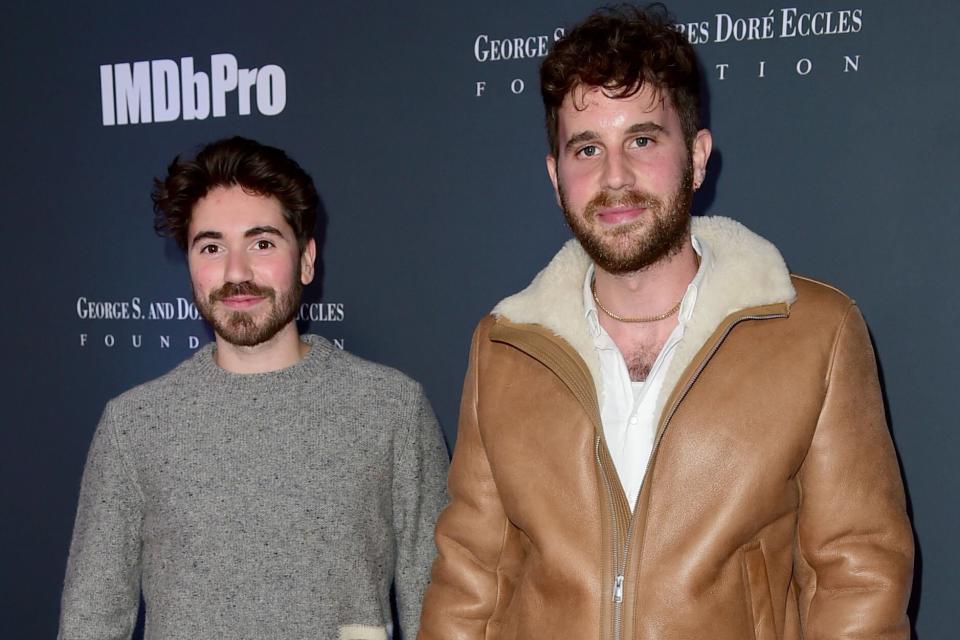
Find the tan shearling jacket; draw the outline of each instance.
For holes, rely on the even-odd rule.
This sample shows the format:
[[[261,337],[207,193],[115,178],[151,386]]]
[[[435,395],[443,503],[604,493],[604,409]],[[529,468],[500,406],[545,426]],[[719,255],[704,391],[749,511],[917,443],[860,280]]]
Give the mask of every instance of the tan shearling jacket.
[[[897,462],[888,432],[871,343],[859,310],[848,297],[826,285],[790,275],[777,249],[736,222],[722,218],[696,218],[691,231],[714,252],[714,267],[705,275],[695,311],[667,373],[654,448],[635,511],[631,510],[605,445],[598,404],[599,366],[584,317],[581,290],[589,259],[575,240],[568,243],[527,289],[501,302],[479,325],[473,338],[449,483],[451,501],[437,524],[438,555],[425,600],[419,638],[423,640],[608,639],[623,640],[902,640],[910,637],[906,610],[912,575],[913,541]]]

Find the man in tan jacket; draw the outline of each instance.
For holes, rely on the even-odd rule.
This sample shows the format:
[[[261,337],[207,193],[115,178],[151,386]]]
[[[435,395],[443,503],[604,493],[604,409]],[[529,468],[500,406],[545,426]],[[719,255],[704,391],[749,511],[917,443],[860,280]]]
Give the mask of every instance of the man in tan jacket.
[[[777,248],[729,218],[690,218],[692,194],[703,183],[712,136],[698,125],[699,93],[695,55],[689,43],[657,12],[620,9],[597,12],[559,41],[540,68],[550,147],[545,164],[574,237],[525,290],[502,301],[479,325],[473,339],[449,484],[452,499],[437,525],[438,556],[425,600],[420,639],[634,639],[638,640],[907,639],[913,546],[899,470],[888,432],[870,339],[858,308],[843,293],[827,285],[790,274]]]

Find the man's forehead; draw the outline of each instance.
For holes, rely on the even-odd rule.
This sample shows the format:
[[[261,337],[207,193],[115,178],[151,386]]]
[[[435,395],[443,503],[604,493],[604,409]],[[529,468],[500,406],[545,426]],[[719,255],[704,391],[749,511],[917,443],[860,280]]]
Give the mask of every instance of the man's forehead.
[[[642,112],[651,114],[673,108],[667,92],[649,83],[643,83],[639,88],[635,87],[625,88],[619,87],[613,88],[582,84],[576,85],[564,98],[561,110],[581,112],[605,103],[619,104],[636,108]]]
[[[283,214],[283,207],[275,196],[257,194],[235,185],[230,187],[218,186],[213,188],[194,205],[189,225],[190,235],[205,230],[244,232],[248,229],[268,224],[276,227],[285,233],[293,231]]]
[[[209,188],[204,195],[197,200],[195,207],[205,204],[238,203],[253,206],[272,206],[281,207],[279,200],[273,195],[260,193],[239,184],[219,184]]]
[[[597,135],[602,131],[615,132],[630,131],[640,125],[656,125],[661,131],[670,132],[680,127],[679,116],[669,99],[668,92],[647,83],[632,92],[606,87],[579,85],[567,93],[558,114],[558,134],[561,144],[586,132]]]

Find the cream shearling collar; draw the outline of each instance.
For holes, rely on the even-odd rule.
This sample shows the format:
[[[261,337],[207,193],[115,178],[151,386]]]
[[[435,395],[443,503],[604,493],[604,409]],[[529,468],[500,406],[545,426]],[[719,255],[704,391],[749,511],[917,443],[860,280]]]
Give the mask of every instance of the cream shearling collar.
[[[657,412],[662,411],[662,403],[700,348],[727,316],[743,309],[777,303],[792,304],[797,297],[786,264],[775,246],[734,220],[719,217],[693,217],[690,231],[713,252],[713,267],[705,273],[694,312],[667,372]],[[569,343],[583,359],[592,375],[600,398],[600,364],[584,315],[582,285],[591,260],[577,241],[573,239],[566,243],[550,262],[525,289],[499,302],[491,313],[515,323],[541,325]]]

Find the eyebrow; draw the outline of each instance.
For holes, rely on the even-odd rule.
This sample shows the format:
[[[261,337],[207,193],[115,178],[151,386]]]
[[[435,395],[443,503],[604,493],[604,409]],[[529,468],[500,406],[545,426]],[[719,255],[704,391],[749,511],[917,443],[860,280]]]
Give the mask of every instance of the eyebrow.
[[[213,231],[201,231],[196,234],[193,238],[191,242],[191,248],[195,246],[199,241],[207,239],[223,239],[223,234],[219,232]]]
[[[646,121],[647,122],[638,123],[631,125],[626,131],[627,134],[645,133],[653,133],[668,134],[667,130],[662,126],[654,122]],[[580,144],[600,139],[598,132],[590,130],[585,130],[574,135],[565,143],[564,148],[568,151]]]
[[[249,228],[244,234],[245,239],[265,234],[274,235],[283,238],[282,232],[278,229],[270,225],[262,225]],[[224,238],[222,233],[217,231],[208,230],[197,233],[191,241],[191,247],[193,247],[202,240],[209,239],[219,240]]]
[[[568,139],[564,146],[565,150],[569,151],[574,147],[582,143],[599,139],[599,134],[591,130],[585,130],[587,131],[582,131],[574,135]]]
[[[280,236],[282,239],[283,235],[279,229],[270,225],[261,225],[249,229],[244,233],[244,237],[247,238],[265,234]]]
[[[654,133],[667,134],[668,132],[666,128],[654,122],[646,121],[648,122],[638,123],[633,125],[627,129],[627,133]]]

